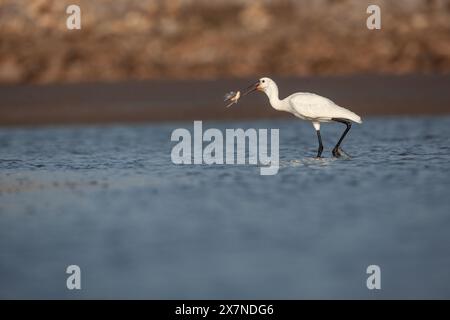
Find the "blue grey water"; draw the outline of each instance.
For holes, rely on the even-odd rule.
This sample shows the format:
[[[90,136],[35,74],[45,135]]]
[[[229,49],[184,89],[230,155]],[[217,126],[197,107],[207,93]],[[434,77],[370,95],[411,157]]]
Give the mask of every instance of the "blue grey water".
[[[344,128],[339,124],[323,125],[322,132],[325,148],[323,161],[313,159],[317,146],[316,136],[311,124],[295,120],[232,122],[204,121],[203,128],[280,128],[280,169],[276,176],[260,176],[258,167],[250,165],[176,165],[171,162],[171,132],[180,126],[192,130],[193,122],[165,124],[18,128],[0,128],[0,298],[278,298],[282,299],[319,298],[450,298],[450,117],[368,117],[362,125],[354,125],[343,145],[351,160],[334,160],[330,150]],[[66,267],[73,264],[80,265],[82,289],[69,291],[66,287]],[[381,290],[368,290],[366,269],[370,264],[381,267]]]

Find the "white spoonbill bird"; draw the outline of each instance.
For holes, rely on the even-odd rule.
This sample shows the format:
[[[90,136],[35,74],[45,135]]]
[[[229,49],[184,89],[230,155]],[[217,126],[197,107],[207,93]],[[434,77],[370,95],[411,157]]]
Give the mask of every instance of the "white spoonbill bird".
[[[327,98],[311,93],[305,93],[301,92],[295,93],[281,100],[279,98],[279,92],[276,84],[271,78],[263,77],[254,84],[249,87],[243,95],[246,95],[256,90],[262,91],[268,96],[271,106],[276,110],[289,112],[301,119],[311,121],[316,131],[319,143],[317,158],[321,158],[323,147],[320,131],[320,126],[321,122],[329,122],[333,121],[345,124],[346,128],[336,145],[332,151],[333,156],[339,157],[344,153],[340,146],[344,138],[351,127],[351,121],[358,123],[362,123],[361,117],[351,111],[337,105]]]

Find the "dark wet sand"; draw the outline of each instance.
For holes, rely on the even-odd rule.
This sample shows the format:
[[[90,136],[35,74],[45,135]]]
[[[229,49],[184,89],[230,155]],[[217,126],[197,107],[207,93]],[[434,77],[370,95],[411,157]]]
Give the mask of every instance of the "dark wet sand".
[[[224,80],[170,81],[166,80],[154,81],[139,81],[115,83],[92,83],[38,86],[39,85],[0,86],[0,125],[5,126],[80,123],[106,123],[166,121],[224,119],[222,120],[285,117],[290,115],[272,110],[263,94],[255,94],[240,100],[238,105],[225,110],[222,98],[227,91],[243,89],[256,79],[229,79]],[[450,112],[450,75],[431,76],[362,76],[319,78],[273,78],[278,82],[280,89],[280,96],[284,97],[296,91],[313,92],[328,97],[340,105],[349,108],[364,117],[371,115],[399,115],[444,114]]]

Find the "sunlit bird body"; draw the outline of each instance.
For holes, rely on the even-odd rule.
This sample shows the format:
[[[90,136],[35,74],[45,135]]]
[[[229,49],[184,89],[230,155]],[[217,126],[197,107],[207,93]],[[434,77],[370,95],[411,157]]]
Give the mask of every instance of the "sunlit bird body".
[[[327,98],[311,93],[295,93],[281,100],[279,98],[279,94],[278,87],[272,79],[264,77],[250,87],[243,95],[248,94],[256,90],[262,91],[268,96],[271,106],[276,110],[288,112],[301,119],[311,121],[316,131],[319,143],[317,157],[321,158],[323,147],[320,131],[321,122],[337,122],[345,124],[346,128],[336,145],[333,149],[332,153],[334,157],[339,157],[344,153],[340,146],[344,138],[350,129],[352,122],[362,123],[361,117],[351,111],[337,105]]]

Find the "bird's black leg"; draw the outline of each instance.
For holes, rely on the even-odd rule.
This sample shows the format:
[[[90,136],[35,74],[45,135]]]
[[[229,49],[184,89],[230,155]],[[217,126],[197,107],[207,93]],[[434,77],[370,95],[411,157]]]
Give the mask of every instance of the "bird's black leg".
[[[317,158],[321,158],[321,155],[323,150],[323,146],[321,137],[320,130],[316,130],[317,135],[319,143],[318,153],[317,154]]]
[[[340,148],[340,145],[351,127],[351,123],[349,120],[337,118],[332,118],[332,120],[338,122],[342,123],[346,125],[346,128],[336,145],[333,149],[332,152],[333,156],[338,157],[339,157],[343,154],[340,153],[344,151]]]

